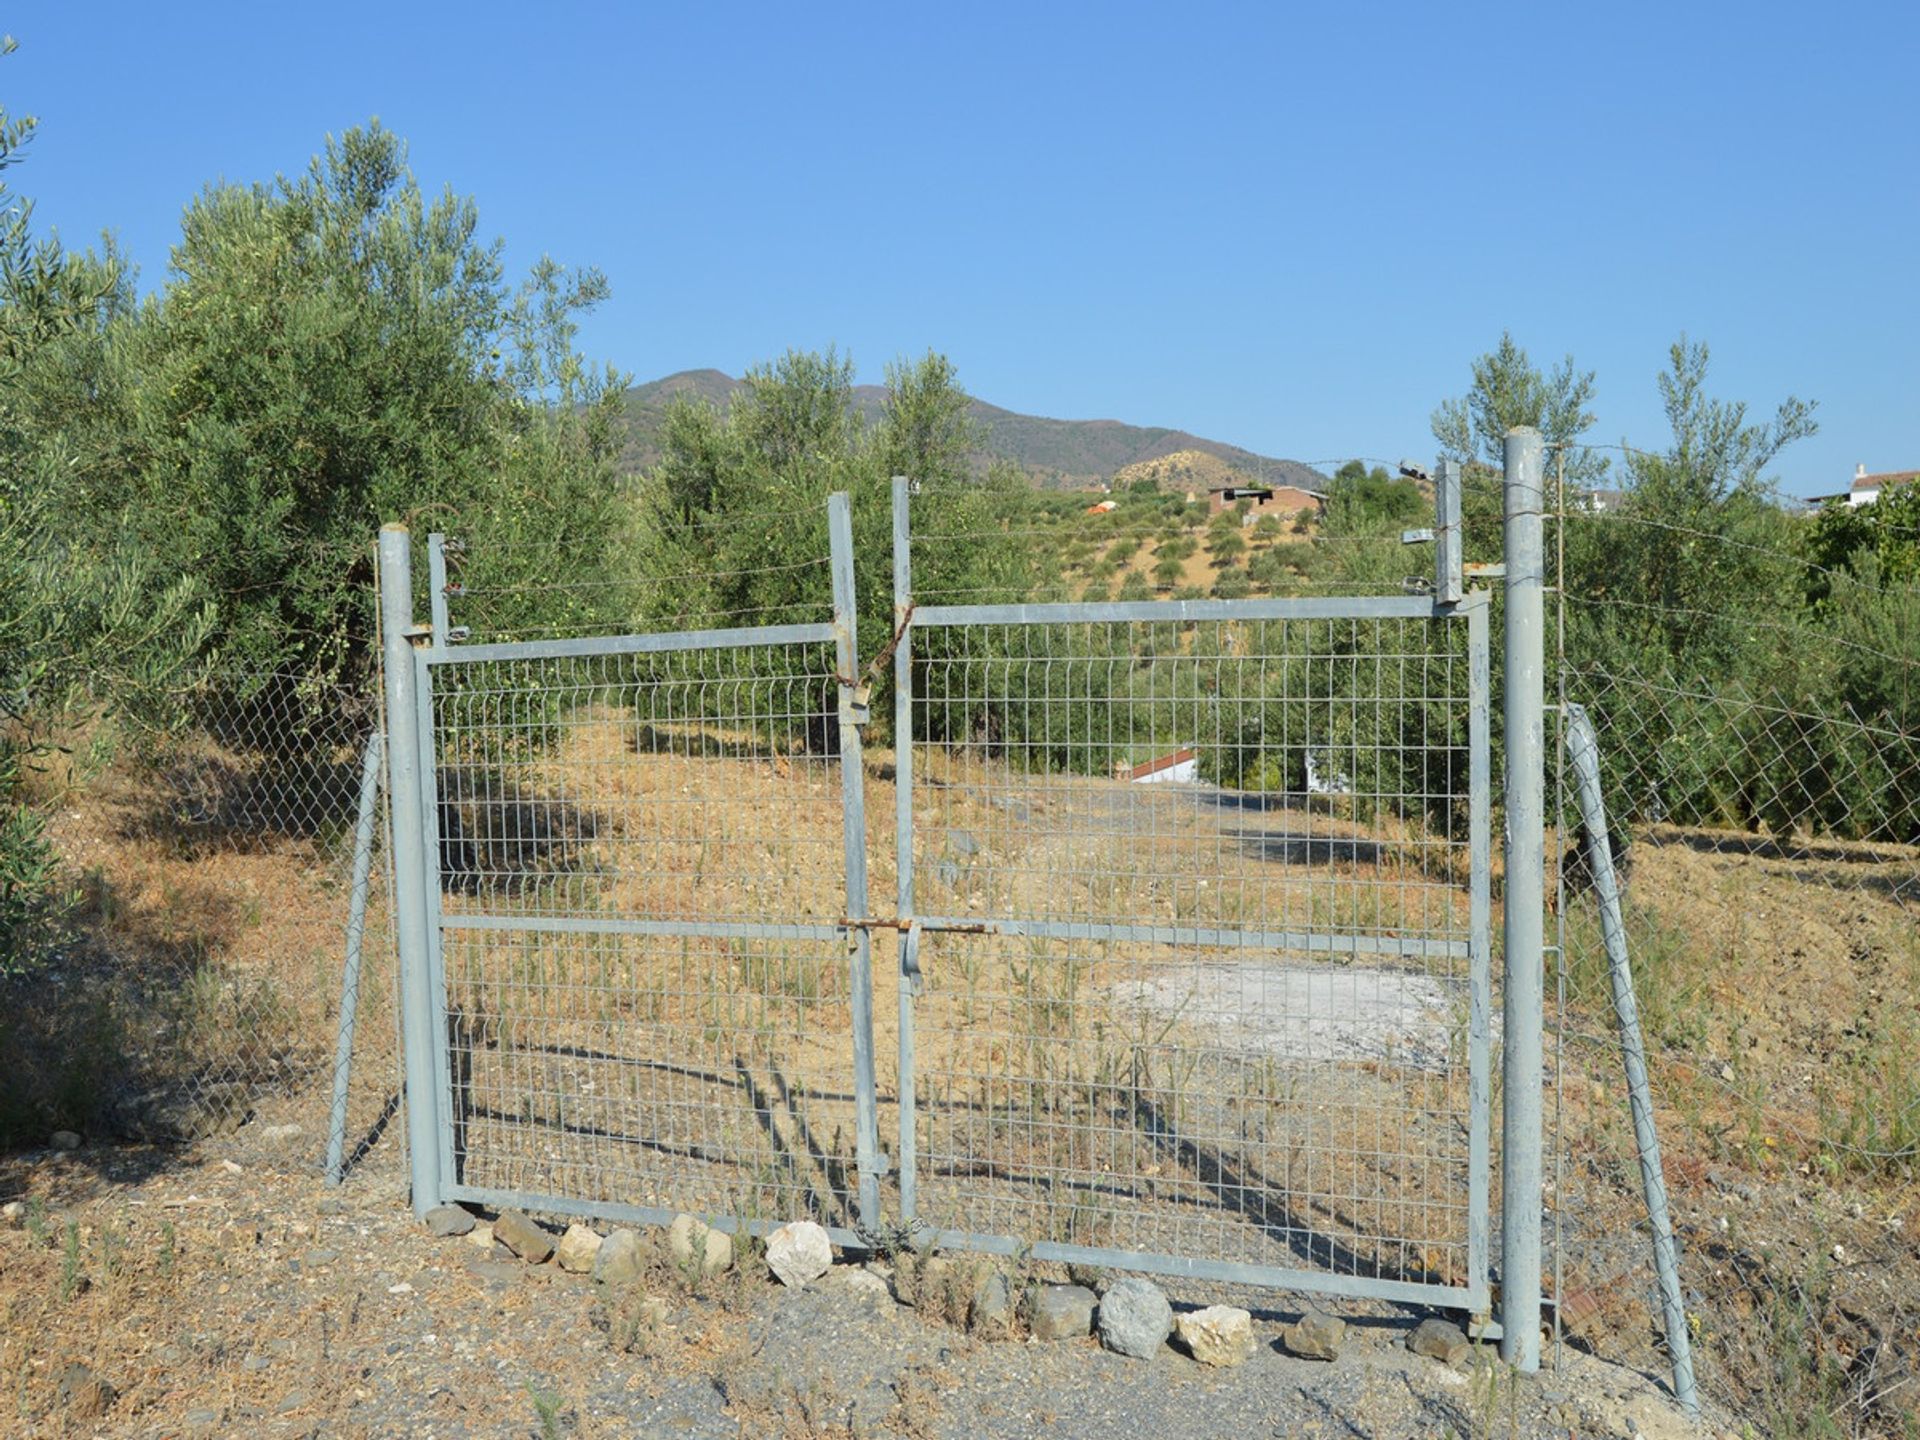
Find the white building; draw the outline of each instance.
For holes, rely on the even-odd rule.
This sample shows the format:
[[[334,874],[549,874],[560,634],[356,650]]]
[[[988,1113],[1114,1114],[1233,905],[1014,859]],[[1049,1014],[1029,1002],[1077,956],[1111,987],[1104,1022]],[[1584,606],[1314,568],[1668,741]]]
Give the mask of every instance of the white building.
[[[1920,479],[1920,470],[1873,473],[1868,473],[1864,464],[1858,464],[1847,497],[1849,507],[1857,507],[1872,503],[1888,488]]]

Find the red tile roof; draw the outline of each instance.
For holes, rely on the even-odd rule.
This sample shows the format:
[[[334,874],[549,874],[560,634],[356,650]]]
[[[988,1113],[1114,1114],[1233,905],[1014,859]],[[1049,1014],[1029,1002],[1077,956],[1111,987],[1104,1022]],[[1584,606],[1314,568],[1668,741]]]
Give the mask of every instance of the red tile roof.
[[[1920,469],[1894,472],[1883,472],[1875,474],[1856,474],[1851,487],[1855,491],[1883,489],[1892,485],[1910,482],[1920,478]]]

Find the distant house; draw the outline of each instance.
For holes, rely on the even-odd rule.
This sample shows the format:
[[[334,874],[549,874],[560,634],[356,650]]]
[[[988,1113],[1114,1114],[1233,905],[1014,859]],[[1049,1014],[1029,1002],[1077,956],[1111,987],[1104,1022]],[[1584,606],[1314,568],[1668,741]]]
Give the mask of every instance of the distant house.
[[[1137,765],[1122,762],[1115,765],[1114,775],[1117,780],[1135,783],[1184,783],[1193,781],[1197,774],[1197,753],[1191,749],[1180,748]]]
[[[1868,473],[1864,464],[1858,464],[1847,498],[1849,507],[1857,507],[1872,503],[1886,490],[1898,485],[1911,483],[1920,478],[1920,470]]]
[[[1597,488],[1579,492],[1575,498],[1576,507],[1590,513],[1610,513],[1620,509],[1625,499],[1626,491],[1618,489]]]
[[[1209,512],[1215,514],[1236,507],[1242,500],[1249,503],[1243,523],[1249,525],[1263,515],[1290,516],[1306,510],[1316,509],[1324,503],[1324,496],[1297,486],[1213,486],[1208,493]]]
[[[1101,514],[1111,512],[1117,509],[1117,502],[1107,498],[1087,507],[1086,514]]]

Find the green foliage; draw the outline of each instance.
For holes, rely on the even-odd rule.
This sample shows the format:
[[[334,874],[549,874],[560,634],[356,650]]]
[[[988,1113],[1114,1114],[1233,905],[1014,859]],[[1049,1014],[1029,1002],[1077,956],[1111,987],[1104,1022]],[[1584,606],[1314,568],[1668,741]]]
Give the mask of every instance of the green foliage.
[[[1236,520],[1227,527],[1215,526],[1209,536],[1209,551],[1218,564],[1229,567],[1247,551],[1247,542]]]
[[[1367,468],[1362,461],[1352,460],[1340,467],[1327,487],[1321,530],[1329,536],[1360,536],[1383,535],[1431,517],[1431,503],[1413,481],[1392,476],[1382,467]]]
[[[793,352],[751,371],[725,411],[703,401],[679,401],[669,413],[660,464],[645,483],[650,529],[634,546],[641,603],[636,619],[659,624],[753,624],[825,618],[828,597],[826,496],[839,489],[851,495],[860,648],[870,655],[893,634],[891,478],[903,474],[915,482],[914,531],[926,539],[914,552],[916,591],[980,599],[1027,593],[1041,577],[1041,562],[1016,533],[1017,498],[1028,492],[1024,475],[1002,464],[977,479],[969,461],[977,443],[965,395],[947,358],[934,354],[889,365],[879,419],[868,427],[853,402],[853,361],[832,353]],[[888,713],[876,699],[874,715]]]
[[[1214,598],[1231,600],[1245,598],[1251,594],[1251,583],[1247,569],[1229,564],[1219,573],[1212,590]]]
[[[1842,571],[1859,577],[1868,565],[1873,566],[1875,586],[1920,587],[1920,483],[1907,483],[1889,489],[1872,503],[1853,507],[1843,500],[1829,502],[1813,520],[1806,543],[1808,561],[1805,598],[1810,606],[1823,607],[1830,598],[1835,574]]]
[[[212,615],[195,578],[158,576],[147,551],[119,524],[107,524],[83,542],[63,527],[72,457],[54,441],[50,425],[72,403],[71,368],[82,374],[94,362],[124,285],[113,258],[67,255],[54,240],[33,240],[28,227],[32,208],[0,183],[0,486],[0,977],[30,969],[43,953],[58,915],[57,859],[28,784],[64,723],[101,713],[138,725],[165,721],[212,627]],[[0,174],[18,162],[35,122],[0,111]]]
[[[1606,458],[1578,448],[1580,439],[1597,420],[1591,408],[1595,390],[1595,372],[1577,370],[1570,354],[1549,374],[1543,374],[1505,330],[1496,348],[1472,362],[1470,388],[1466,396],[1444,401],[1431,416],[1431,428],[1443,454],[1483,474],[1498,476],[1503,467],[1505,435],[1513,428],[1525,426],[1540,430],[1550,451],[1566,451],[1566,482],[1581,490],[1599,484],[1609,468]]]
[[[304,175],[267,184],[210,186],[187,208],[165,291],[113,326],[101,401],[65,425],[64,437],[80,456],[73,496],[78,517],[95,527],[125,515],[166,574],[198,576],[218,604],[217,642],[238,669],[297,673],[310,689],[363,678],[371,668],[371,537],[382,521],[409,518],[464,536],[483,568],[468,580],[497,586],[518,572],[550,581],[598,571],[617,522],[618,376],[592,370],[572,351],[576,317],[607,293],[603,277],[543,260],[517,292],[503,282],[498,245],[480,241],[476,206],[447,192],[429,199],[409,171],[402,142],[375,124],[331,139]],[[514,548],[537,537],[538,557]]]

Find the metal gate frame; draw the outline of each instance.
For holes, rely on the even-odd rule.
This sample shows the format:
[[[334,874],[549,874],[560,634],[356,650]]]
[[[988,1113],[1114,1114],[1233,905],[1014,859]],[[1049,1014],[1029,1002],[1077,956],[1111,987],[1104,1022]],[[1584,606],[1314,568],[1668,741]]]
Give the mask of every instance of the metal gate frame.
[[[1443,473],[1438,537],[1439,566],[1432,593],[1374,597],[914,606],[908,481],[893,481],[893,542],[897,907],[892,917],[875,917],[869,902],[861,731],[868,703],[859,672],[851,522],[845,493],[828,499],[833,618],[829,622],[471,645],[449,623],[442,537],[430,537],[432,624],[414,622],[410,535],[404,526],[385,526],[379,544],[386,710],[413,1206],[417,1215],[449,1200],[649,1223],[670,1222],[674,1210],[467,1184],[460,1176],[442,939],[449,928],[842,942],[847,954],[855,1094],[858,1227],[827,1227],[837,1243],[862,1246],[915,1227],[918,1210],[914,1006],[924,937],[954,932],[1229,945],[1265,950],[1355,948],[1346,932],[1280,932],[918,913],[914,896],[913,632],[977,624],[1040,626],[1062,623],[1426,619],[1467,625],[1469,923],[1463,954],[1468,963],[1468,1120],[1466,1280],[1457,1286],[1176,1254],[940,1230],[934,1240],[950,1248],[1099,1264],[1158,1274],[1446,1307],[1484,1318],[1489,1308],[1491,1068],[1491,797],[1489,593],[1461,586],[1456,485]],[[836,662],[845,906],[838,920],[764,924],[722,920],[446,914],[441,902],[434,738],[436,674],[446,668],[505,660],[629,655],[831,642]],[[899,1093],[894,1164],[881,1149],[872,1016],[871,930],[899,931]],[[891,1227],[883,1216],[881,1184],[893,1169],[901,1212]],[[718,1214],[720,1229],[763,1231],[780,1222]],[[1368,949],[1399,952],[1435,943],[1366,937]]]
[[[833,617],[829,622],[468,645],[449,623],[443,536],[430,535],[431,625],[417,625],[413,619],[410,538],[405,526],[384,526],[380,538],[384,654],[393,800],[413,1209],[417,1215],[448,1201],[660,1224],[671,1222],[677,1211],[464,1183],[459,1167],[443,939],[447,929],[844,942],[848,959],[854,1069],[859,1216],[869,1237],[880,1224],[880,1179],[887,1166],[879,1144],[873,1053],[870,932],[865,924],[797,921],[772,923],[607,917],[447,914],[442,908],[434,704],[436,671],[481,663],[832,643],[835,653],[846,916],[864,917],[868,909],[861,726],[867,719],[863,687],[856,684],[857,635],[850,514],[847,494],[835,493],[827,501]],[[720,1229],[764,1231],[781,1222],[717,1214]],[[847,1246],[868,1243],[856,1229],[827,1226],[834,1240]]]
[[[937,1228],[932,1238],[941,1247],[1117,1267],[1151,1273],[1461,1309],[1484,1321],[1490,1307],[1489,1238],[1491,1055],[1491,797],[1489,593],[1460,586],[1457,534],[1443,499],[1436,593],[1367,597],[917,606],[913,602],[909,480],[896,476],[893,485],[894,668],[896,797],[897,918],[901,933],[899,998],[899,1193],[904,1225],[918,1222],[914,999],[922,985],[920,950],[926,936],[944,932],[1305,950],[1351,949],[1337,932],[1239,932],[1231,929],[929,914],[916,910],[912,716],[914,631],[985,624],[1013,626],[1098,622],[1165,622],[1229,620],[1429,619],[1466,624],[1468,640],[1469,856],[1469,1055],[1468,1258],[1466,1283],[1454,1286],[1168,1254]],[[1432,952],[1433,940],[1393,942],[1365,936],[1372,953]]]

